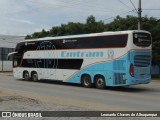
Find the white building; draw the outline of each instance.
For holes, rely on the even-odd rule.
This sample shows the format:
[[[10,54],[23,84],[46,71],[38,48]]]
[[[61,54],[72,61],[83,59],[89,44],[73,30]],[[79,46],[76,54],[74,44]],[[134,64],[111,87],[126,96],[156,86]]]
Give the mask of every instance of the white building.
[[[16,44],[21,41],[24,40],[24,36],[14,36],[4,35],[0,35],[0,71],[12,71],[12,62],[11,58],[10,60],[7,60],[7,57],[8,53],[13,52],[15,47],[16,47]]]

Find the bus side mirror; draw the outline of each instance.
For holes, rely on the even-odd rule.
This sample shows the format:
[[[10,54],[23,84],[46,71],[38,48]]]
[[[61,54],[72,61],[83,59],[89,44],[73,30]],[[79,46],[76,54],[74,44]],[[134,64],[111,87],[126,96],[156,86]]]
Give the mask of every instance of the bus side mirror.
[[[7,56],[7,60],[10,60],[10,56]]]
[[[16,52],[12,52],[7,55],[7,60],[11,60],[14,54],[18,53]]]

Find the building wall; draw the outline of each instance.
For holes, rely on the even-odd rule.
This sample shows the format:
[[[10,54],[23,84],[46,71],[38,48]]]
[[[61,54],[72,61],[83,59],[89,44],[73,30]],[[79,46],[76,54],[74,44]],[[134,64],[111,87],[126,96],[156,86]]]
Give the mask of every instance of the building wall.
[[[12,65],[12,61],[0,61],[0,71],[12,71],[13,69]]]
[[[12,71],[12,59],[11,57],[8,61],[7,55],[8,57],[8,54],[14,51],[14,48],[8,48],[0,47],[0,71]]]
[[[7,60],[7,57],[8,53],[13,52],[15,47],[17,43],[24,40],[24,36],[18,36],[4,35],[0,35],[0,71],[11,71],[13,70],[12,63],[12,58],[9,60]]]

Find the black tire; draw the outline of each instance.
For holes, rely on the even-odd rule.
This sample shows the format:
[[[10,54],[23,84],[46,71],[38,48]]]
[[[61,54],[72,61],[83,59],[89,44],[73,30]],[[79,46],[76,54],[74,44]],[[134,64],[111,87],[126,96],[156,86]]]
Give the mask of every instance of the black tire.
[[[92,87],[93,83],[92,85],[91,77],[88,75],[83,75],[81,78],[81,82],[82,86],[88,88]]]
[[[33,81],[37,82],[38,80],[38,76],[37,72],[32,72],[31,77],[32,81]]]
[[[23,78],[26,80],[30,80],[29,72],[27,71],[26,70],[23,74]]]
[[[96,88],[100,89],[104,89],[106,87],[105,82],[105,78],[102,76],[97,76],[95,79],[95,84]]]

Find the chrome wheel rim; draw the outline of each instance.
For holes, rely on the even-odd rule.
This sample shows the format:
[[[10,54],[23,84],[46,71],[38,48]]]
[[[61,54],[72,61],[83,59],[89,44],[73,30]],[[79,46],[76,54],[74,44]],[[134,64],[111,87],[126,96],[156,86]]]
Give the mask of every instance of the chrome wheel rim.
[[[37,74],[33,74],[33,78],[32,78],[35,82],[37,80],[38,76]]]
[[[87,86],[90,84],[90,80],[87,76],[84,80],[84,85]]]
[[[24,78],[27,80],[29,78],[29,74],[27,73],[25,73]]]
[[[97,81],[97,85],[101,87],[102,86],[104,86],[104,80],[101,78],[100,77]]]

